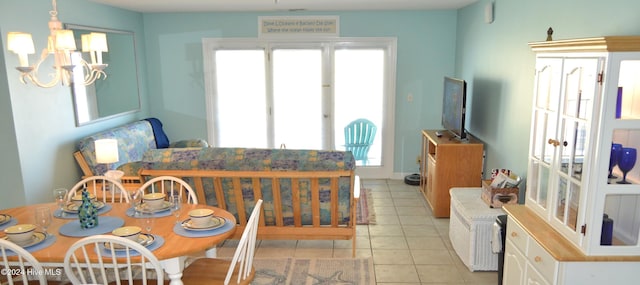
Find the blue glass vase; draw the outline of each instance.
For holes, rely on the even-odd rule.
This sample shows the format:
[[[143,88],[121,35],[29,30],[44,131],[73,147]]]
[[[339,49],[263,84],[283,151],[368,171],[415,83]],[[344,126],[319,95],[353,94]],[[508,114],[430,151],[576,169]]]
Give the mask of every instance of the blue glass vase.
[[[87,229],[92,228],[98,226],[98,211],[97,209],[89,197],[88,191],[86,189],[82,191],[82,203],[78,211],[78,215],[80,223],[81,229]]]
[[[623,148],[619,159],[618,164],[619,169],[623,172],[623,180],[616,182],[619,184],[632,184],[626,180],[627,174],[635,165],[637,156],[637,152],[635,148]]]

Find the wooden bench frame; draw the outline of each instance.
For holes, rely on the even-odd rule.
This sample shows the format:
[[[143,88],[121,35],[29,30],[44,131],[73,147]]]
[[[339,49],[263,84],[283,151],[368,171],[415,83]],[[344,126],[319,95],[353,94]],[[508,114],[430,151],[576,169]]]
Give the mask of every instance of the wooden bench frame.
[[[360,181],[353,170],[325,171],[235,171],[213,170],[156,170],[142,169],[141,177],[152,177],[166,175],[178,177],[183,179],[188,178],[193,179],[199,203],[205,204],[206,200],[203,185],[203,178],[214,178],[214,190],[220,208],[227,210],[227,206],[224,199],[221,178],[231,178],[236,199],[235,203],[238,209],[244,209],[245,205],[242,194],[241,179],[246,177],[252,179],[255,200],[262,198],[261,187],[261,179],[271,179],[272,183],[274,208],[276,224],[267,226],[265,224],[263,211],[261,217],[258,229],[258,238],[263,239],[298,240],[303,239],[352,240],[352,254],[355,258],[356,240],[356,208],[360,193]],[[351,192],[350,203],[350,217],[348,225],[339,225],[338,216],[338,192],[339,188],[338,181],[340,177],[350,177]],[[294,225],[287,226],[283,224],[280,181],[283,178],[292,179],[292,192],[294,219]],[[320,225],[320,213],[319,180],[328,178],[331,182],[331,225]],[[309,180],[312,197],[311,205],[312,211],[312,225],[302,225],[301,205],[297,180],[304,179]],[[238,224],[233,238],[239,238],[244,230],[248,218],[245,211],[238,211]]]
[[[73,155],[83,173],[82,179],[92,176],[101,175],[101,174],[94,174],[85,159],[83,155],[80,151],[76,151]],[[140,176],[124,176],[120,179],[122,185],[128,190],[136,190],[142,185]]]

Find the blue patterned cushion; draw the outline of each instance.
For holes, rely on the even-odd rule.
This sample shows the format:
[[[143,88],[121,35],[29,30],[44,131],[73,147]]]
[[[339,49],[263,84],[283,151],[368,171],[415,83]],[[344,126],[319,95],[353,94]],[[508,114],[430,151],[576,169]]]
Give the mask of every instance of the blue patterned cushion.
[[[118,139],[119,161],[111,164],[113,168],[117,168],[123,164],[136,161],[140,161],[147,150],[156,148],[154,136],[149,122],[142,120],[104,131],[82,139],[77,144],[77,149],[81,152],[90,168],[95,175],[100,175],[107,170],[106,164],[100,164],[96,162],[94,141],[100,139]],[[136,173],[127,173],[124,175],[136,175]]]
[[[192,139],[188,140],[183,140],[170,143],[169,148],[183,148],[198,147],[202,148],[203,147],[207,147],[209,146],[207,142],[203,139]]]
[[[160,170],[214,170],[237,171],[322,171],[355,170],[355,161],[351,152],[335,151],[272,149],[226,148],[207,148],[205,149],[157,149],[146,152],[143,158],[142,165],[143,169]],[[350,217],[351,177],[340,177],[339,182],[339,224],[348,224]],[[275,218],[272,179],[266,178],[260,180],[264,211],[265,223],[269,225],[275,225]],[[282,206],[285,225],[294,225],[293,210],[292,183],[291,179],[280,179]],[[330,178],[319,180],[320,210],[320,216],[321,224],[326,225],[331,223],[330,193],[331,185]],[[312,224],[311,193],[311,184],[309,179],[298,179],[299,183],[302,219],[303,224]],[[229,211],[238,218],[238,212],[232,179],[223,177],[221,181],[228,212]],[[245,207],[244,212],[248,218],[255,203],[255,199],[251,177],[241,178],[241,185]],[[203,178],[203,185],[207,205],[218,206],[212,178]],[[195,190],[195,184],[192,178],[184,178]]]

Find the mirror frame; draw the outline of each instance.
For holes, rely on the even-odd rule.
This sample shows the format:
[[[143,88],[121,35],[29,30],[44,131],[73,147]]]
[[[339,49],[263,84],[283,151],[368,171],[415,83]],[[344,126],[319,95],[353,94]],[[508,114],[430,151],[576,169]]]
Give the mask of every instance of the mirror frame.
[[[109,34],[122,35],[130,35],[131,37],[133,60],[126,59],[122,61],[125,64],[131,61],[131,66],[134,70],[135,78],[135,92],[132,87],[128,92],[134,93],[137,97],[135,102],[137,105],[133,106],[134,101],[129,102],[132,106],[118,110],[103,116],[99,115],[98,108],[99,110],[98,96],[109,96],[113,94],[101,92],[96,88],[96,84],[100,84],[103,79],[99,79],[92,84],[87,86],[81,85],[70,85],[71,92],[75,117],[75,122],[77,127],[82,126],[141,111],[141,99],[138,60],[136,46],[135,32],[131,31],[102,28],[73,24],[65,24],[65,28],[73,30],[76,38],[81,37],[77,30],[97,32],[102,32],[107,34],[107,41],[109,41]],[[85,121],[80,121],[79,110],[79,101],[87,102],[86,108],[94,108],[95,113],[98,113],[97,117],[90,117]],[[76,88],[82,88],[85,92],[95,94],[95,98],[93,106],[89,105],[88,100],[79,100],[77,93]],[[110,64],[113,60],[113,54],[105,53],[105,63]],[[106,80],[110,79],[109,69],[110,65],[105,70],[107,76]],[[87,59],[88,54],[83,54],[83,58]],[[81,46],[77,44],[77,49],[81,51]],[[112,50],[111,45],[108,49]],[[120,84],[121,86],[128,84]],[[119,84],[118,82],[113,84]]]

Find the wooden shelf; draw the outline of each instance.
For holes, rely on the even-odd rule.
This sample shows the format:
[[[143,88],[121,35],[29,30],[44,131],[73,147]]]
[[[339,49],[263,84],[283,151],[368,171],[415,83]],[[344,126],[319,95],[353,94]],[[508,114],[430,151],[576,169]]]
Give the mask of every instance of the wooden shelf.
[[[450,202],[449,189],[455,187],[481,187],[483,156],[483,143],[470,135],[467,139],[462,141],[456,138],[450,133],[446,131],[436,130],[422,130],[421,182],[421,190],[432,210],[435,217],[449,217],[450,213]],[[440,132],[442,136],[437,136],[435,132]]]

